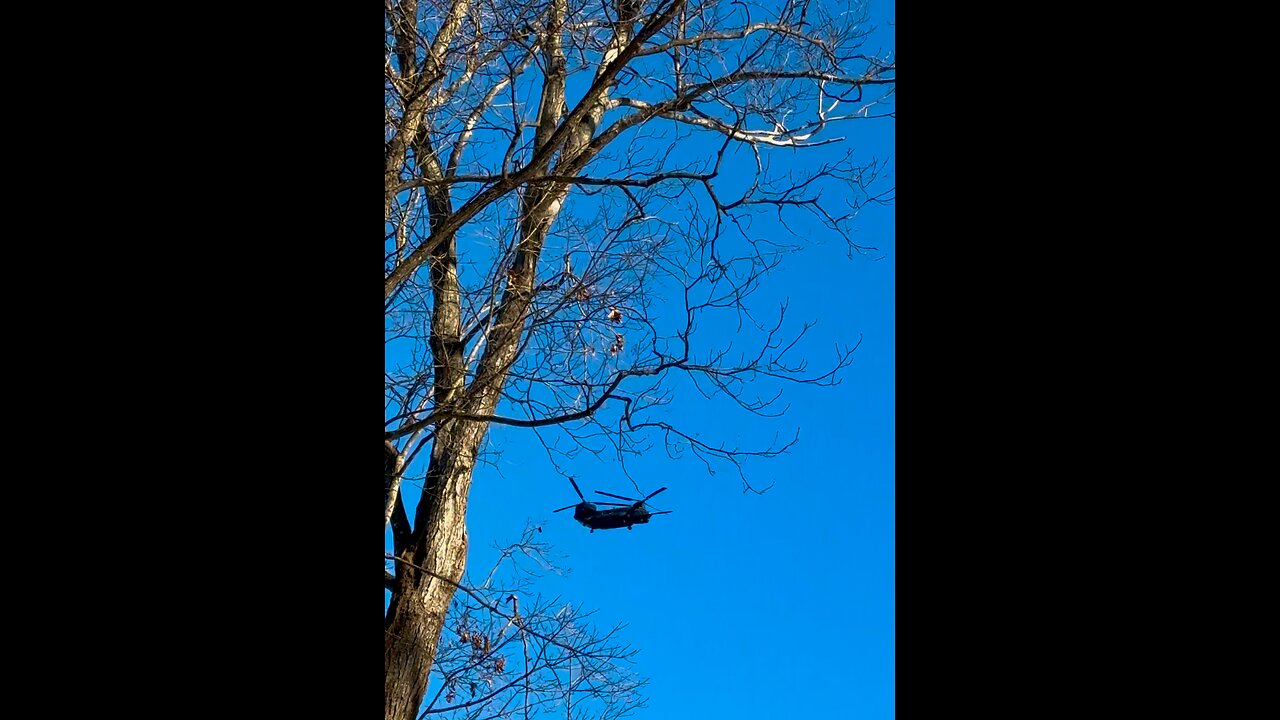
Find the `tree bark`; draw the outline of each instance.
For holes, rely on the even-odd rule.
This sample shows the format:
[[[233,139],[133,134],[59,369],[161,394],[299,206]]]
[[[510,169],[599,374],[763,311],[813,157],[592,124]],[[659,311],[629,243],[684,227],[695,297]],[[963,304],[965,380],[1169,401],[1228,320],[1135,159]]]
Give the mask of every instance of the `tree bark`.
[[[434,442],[425,491],[417,509],[412,540],[396,567],[396,582],[384,626],[384,717],[388,720],[413,720],[428,686],[429,676],[443,628],[445,616],[462,576],[467,554],[466,509],[476,454],[485,430],[485,424],[462,421],[450,421],[443,424]]]
[[[402,577],[398,582],[398,591],[393,598],[384,635],[384,717],[388,720],[411,720],[416,717],[417,709],[427,688],[428,676],[443,624],[444,610],[451,599],[435,597],[418,587],[407,587]]]

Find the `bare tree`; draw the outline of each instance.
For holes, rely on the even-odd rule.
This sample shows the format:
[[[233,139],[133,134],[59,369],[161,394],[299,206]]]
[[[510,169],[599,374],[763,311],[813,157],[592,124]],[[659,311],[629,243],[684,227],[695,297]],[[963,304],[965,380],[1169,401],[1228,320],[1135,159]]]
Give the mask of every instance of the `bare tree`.
[[[541,528],[527,527],[519,541],[501,549],[500,556],[481,582],[462,582],[447,615],[444,632],[435,657],[433,690],[424,698],[419,716],[454,720],[488,718],[530,718],[542,715],[562,717],[622,718],[645,705],[639,690],[648,682],[636,675],[630,666],[636,651],[616,640],[622,625],[601,633],[591,624],[590,613],[556,598],[545,598],[537,593],[536,582],[545,572],[561,573],[549,546],[536,540]],[[395,580],[388,569],[385,576],[389,584]],[[388,554],[392,567],[396,560]]]
[[[875,180],[882,165],[847,154],[814,153],[804,173],[775,169],[771,153],[833,145],[844,126],[893,115],[894,60],[863,48],[865,14],[835,0],[402,0],[385,4],[384,257],[384,527],[390,525],[396,562],[384,579],[392,593],[384,624],[385,713],[388,720],[433,713],[449,679],[424,701],[433,663],[451,651],[440,644],[467,555],[466,509],[473,474],[492,425],[525,428],[540,435],[554,464],[558,453],[607,452],[621,462],[659,441],[671,452],[690,452],[710,465],[778,454],[795,440],[745,450],[705,439],[658,412],[678,388],[730,398],[746,412],[775,416],[779,397],[757,393],[759,380],[827,384],[851,361],[856,339],[816,372],[793,353],[808,326],[789,326],[784,310],[764,315],[750,300],[768,274],[808,240],[788,231],[787,219],[806,212],[860,253],[848,230],[860,206],[890,198]],[[700,344],[699,327],[729,321],[752,350]],[[424,487],[411,522],[399,489],[406,478]],[[538,607],[545,643],[559,636],[552,608]],[[535,638],[533,625],[513,621],[506,637]]]

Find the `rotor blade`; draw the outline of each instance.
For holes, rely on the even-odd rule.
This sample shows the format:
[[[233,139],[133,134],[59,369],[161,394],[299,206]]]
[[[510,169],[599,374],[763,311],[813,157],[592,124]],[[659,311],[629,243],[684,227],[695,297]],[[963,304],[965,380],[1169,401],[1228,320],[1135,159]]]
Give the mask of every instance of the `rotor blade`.
[[[573,486],[575,491],[583,502],[586,502],[581,492],[576,483],[571,476],[569,479]]]
[[[648,514],[652,515],[667,514],[674,512],[675,511],[660,511],[658,512],[651,512]]]
[[[594,492],[601,494],[623,500],[627,500],[632,503],[641,502],[633,498],[630,498],[598,490]]]
[[[644,498],[643,502],[647,502],[651,498],[664,491],[669,488],[662,487],[652,493]]]
[[[553,513],[558,512],[559,512],[577,507],[576,503],[575,505],[572,505],[568,506],[552,511]]]

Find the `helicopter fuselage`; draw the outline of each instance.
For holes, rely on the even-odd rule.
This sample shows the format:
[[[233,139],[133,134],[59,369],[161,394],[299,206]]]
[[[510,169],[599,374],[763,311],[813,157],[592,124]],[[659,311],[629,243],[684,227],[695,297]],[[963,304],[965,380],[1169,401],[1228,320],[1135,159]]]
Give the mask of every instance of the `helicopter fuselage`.
[[[616,529],[649,522],[650,514],[647,509],[643,507],[637,508],[633,506],[598,510],[591,503],[582,503],[575,508],[574,517],[579,523],[593,531],[597,529]]]

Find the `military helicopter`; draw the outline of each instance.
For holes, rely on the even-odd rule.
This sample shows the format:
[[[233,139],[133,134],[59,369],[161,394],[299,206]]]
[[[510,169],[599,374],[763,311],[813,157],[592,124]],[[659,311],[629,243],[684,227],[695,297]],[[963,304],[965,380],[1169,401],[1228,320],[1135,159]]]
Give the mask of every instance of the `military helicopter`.
[[[644,503],[667,488],[663,487],[640,500],[625,497],[597,490],[597,493],[630,502],[622,503],[599,501],[595,503],[586,501],[575,481],[569,478],[581,501],[579,504],[567,506],[552,512],[559,512],[574,508],[574,519],[593,532],[597,529],[616,529],[624,527],[630,530],[634,524],[646,524],[653,515],[666,514],[674,511],[650,512]],[[598,510],[595,505],[609,505],[617,507],[605,510]]]

